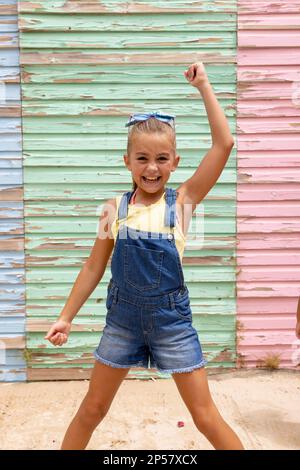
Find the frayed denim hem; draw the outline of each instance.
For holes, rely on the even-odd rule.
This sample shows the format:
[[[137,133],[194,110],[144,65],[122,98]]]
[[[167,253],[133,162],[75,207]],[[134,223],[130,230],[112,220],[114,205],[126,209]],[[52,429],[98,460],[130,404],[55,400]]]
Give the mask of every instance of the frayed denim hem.
[[[143,363],[131,364],[127,365],[123,365],[117,364],[102,358],[102,356],[101,358],[95,350],[93,353],[93,355],[98,362],[101,362],[105,364],[114,368],[126,368],[137,367],[141,367],[148,368]]]
[[[208,361],[204,359],[197,365],[191,366],[187,368],[176,369],[172,369],[164,370],[157,367],[157,368],[160,372],[169,374],[176,373],[184,373],[191,372],[196,369],[199,368],[203,368],[208,362]]]

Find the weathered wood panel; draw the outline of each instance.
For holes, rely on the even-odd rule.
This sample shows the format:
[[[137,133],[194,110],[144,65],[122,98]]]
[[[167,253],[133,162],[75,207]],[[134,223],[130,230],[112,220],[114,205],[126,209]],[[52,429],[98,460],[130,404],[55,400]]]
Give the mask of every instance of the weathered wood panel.
[[[300,139],[299,126],[300,122],[299,89],[300,1],[255,1],[239,0],[238,33],[238,149],[237,224],[238,230],[237,271],[238,347],[239,365],[246,367],[274,367],[297,368],[295,348],[299,348],[294,334],[297,302],[300,292],[300,183],[300,162],[299,157]]]
[[[18,41],[19,34],[17,22],[17,0],[3,0],[0,6],[0,284],[1,288],[0,303],[0,381],[21,381],[26,380],[26,365],[23,355],[25,344],[25,304],[24,281],[24,235],[22,165],[20,83],[19,56]]]
[[[22,75],[22,97],[25,193],[27,346],[28,380],[77,379],[88,377],[93,363],[92,351],[100,339],[105,323],[105,302],[106,288],[110,275],[110,261],[101,282],[77,315],[69,342],[62,348],[53,347],[43,339],[45,332],[61,310],[79,271],[91,248],[96,234],[98,215],[105,200],[131,188],[131,178],[123,163],[127,137],[126,120],[130,112],[163,108],[177,116],[177,148],[182,157],[181,166],[169,182],[174,187],[190,176],[210,146],[210,133],[206,113],[200,95],[185,82],[183,72],[187,65],[198,60],[204,61],[216,94],[229,119],[231,130],[235,135],[236,61],[236,0],[200,1],[140,2],[109,1],[69,2],[57,1],[19,2],[19,16]],[[205,241],[197,239],[197,227],[192,224],[184,257],[184,271],[191,295],[195,324],[211,367],[233,367],[235,363],[235,303],[236,153],[234,149],[222,175],[197,213],[204,214]],[[129,378],[166,377],[154,370],[131,369]]]
[[[56,1],[58,0],[28,1],[19,1],[19,10],[23,13],[37,13],[41,12],[50,14],[54,12],[67,14],[68,13],[96,13],[107,14],[112,13],[116,14],[119,13],[123,14],[130,13],[185,13],[206,13],[210,11],[213,13],[223,13],[225,12],[232,13],[236,12],[236,0],[219,0],[215,2],[210,0],[192,0],[188,1],[176,0],[170,0],[166,3],[165,1],[149,0],[143,0],[128,2],[128,0],[96,0],[84,1],[68,0]]]

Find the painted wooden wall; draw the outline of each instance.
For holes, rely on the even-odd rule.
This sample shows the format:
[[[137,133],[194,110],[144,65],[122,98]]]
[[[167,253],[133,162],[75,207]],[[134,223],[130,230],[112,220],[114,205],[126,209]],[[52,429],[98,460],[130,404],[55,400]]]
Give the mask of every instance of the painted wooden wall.
[[[77,315],[69,342],[62,348],[55,348],[43,340],[44,333],[60,312],[82,265],[95,239],[100,206],[107,199],[131,188],[131,178],[123,163],[127,130],[124,126],[129,113],[152,109],[162,109],[177,115],[177,132],[178,152],[182,157],[181,167],[171,176],[170,185],[175,187],[191,175],[210,146],[210,133],[206,114],[199,92],[188,85],[182,73],[188,65],[198,60],[205,62],[216,94],[230,121],[231,130],[235,135],[236,61],[236,0],[172,1],[168,2],[144,1],[135,2],[115,1],[72,2],[46,0],[19,2],[19,19],[22,75],[25,227],[27,340],[28,380],[53,379],[78,379],[87,377],[93,361],[91,352],[98,342],[105,323],[105,293],[110,274],[109,265],[102,281]],[[235,363],[235,333],[236,311],[235,291],[236,189],[236,149],[234,149],[223,173],[199,210],[205,213],[205,237],[204,246],[193,235],[192,227],[184,260],[184,272],[190,290],[194,321],[211,367],[232,367]],[[129,378],[164,377],[156,371],[131,369]]]
[[[238,231],[238,268],[237,285],[239,364],[246,367],[264,366],[289,368],[297,365],[293,357],[296,351],[294,328],[297,298],[300,294],[300,161],[299,157],[300,141],[299,129],[300,119],[300,0],[266,1],[239,0],[238,30],[238,189],[237,193],[238,203],[237,221]]]
[[[23,355],[25,343],[25,315],[24,284],[24,237],[23,204],[22,163],[20,84],[18,39],[17,10],[16,0],[0,0],[0,7],[0,283],[1,287],[0,302],[0,381],[21,381],[26,379],[26,365]]]

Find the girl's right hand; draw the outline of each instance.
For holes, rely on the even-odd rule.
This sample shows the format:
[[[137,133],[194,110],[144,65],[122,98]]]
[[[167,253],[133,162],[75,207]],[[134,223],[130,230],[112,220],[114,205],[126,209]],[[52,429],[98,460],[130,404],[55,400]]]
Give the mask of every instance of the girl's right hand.
[[[71,328],[71,323],[67,321],[60,319],[53,324],[48,331],[47,335],[43,338],[50,341],[53,345],[57,346],[61,346],[65,343],[67,342],[69,333]]]

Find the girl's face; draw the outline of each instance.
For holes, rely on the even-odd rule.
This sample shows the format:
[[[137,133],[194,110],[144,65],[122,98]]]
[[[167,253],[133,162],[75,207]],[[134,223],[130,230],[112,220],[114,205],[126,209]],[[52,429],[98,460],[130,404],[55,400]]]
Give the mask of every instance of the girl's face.
[[[166,133],[164,134],[155,132],[150,134],[146,133],[137,134],[132,137],[131,146],[131,151],[130,155],[124,155],[124,161],[127,167],[131,172],[134,180],[139,188],[148,193],[155,193],[163,189],[170,176],[170,173],[176,169],[180,159],[180,156],[176,154],[171,136]]]

